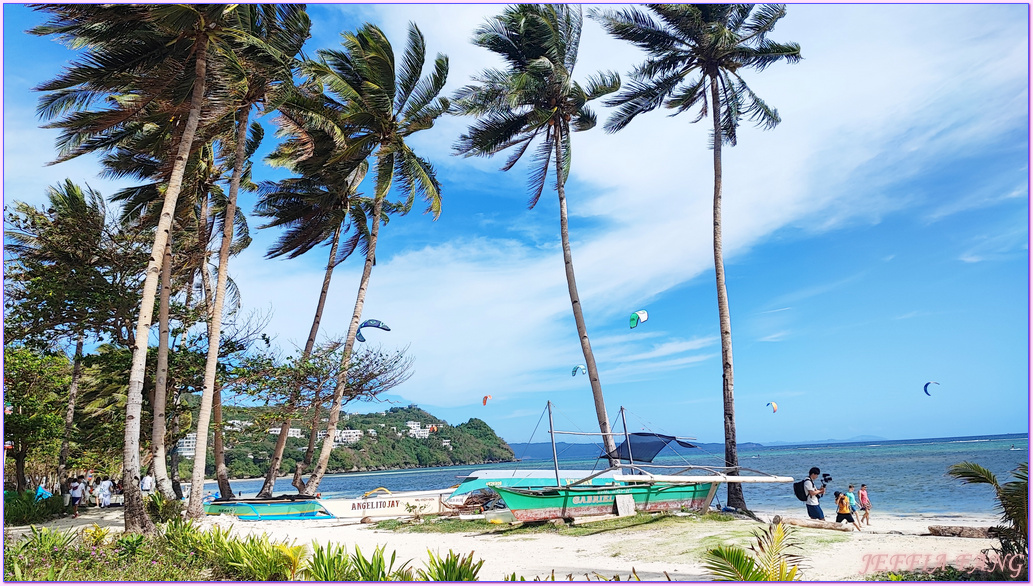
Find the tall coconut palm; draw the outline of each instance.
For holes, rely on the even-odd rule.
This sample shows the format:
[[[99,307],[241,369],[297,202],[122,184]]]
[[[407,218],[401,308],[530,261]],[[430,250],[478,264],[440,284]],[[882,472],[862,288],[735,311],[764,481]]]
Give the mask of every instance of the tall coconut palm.
[[[305,493],[314,494],[325,471],[333,448],[336,429],[347,381],[348,366],[360,320],[371,272],[374,265],[379,228],[385,212],[391,205],[387,198],[395,181],[405,198],[402,209],[408,209],[418,195],[428,202],[427,212],[439,216],[441,202],[440,185],[431,164],[413,151],[407,141],[413,134],[430,128],[449,108],[448,99],[439,95],[446,81],[448,70],[448,58],[440,53],[435,59],[433,72],[421,78],[426,56],[425,39],[416,25],[410,22],[406,47],[400,61],[396,62],[394,51],[386,35],[375,25],[365,24],[356,32],[343,35],[342,50],[318,50],[319,61],[308,61],[302,69],[316,82],[324,87],[328,106],[341,114],[339,118],[325,119],[316,110],[306,113],[343,147],[342,157],[349,159],[375,158],[375,175],[367,252],[353,313],[348,330],[338,378],[327,423],[327,433],[316,465],[305,488]]]
[[[152,533],[155,527],[145,512],[138,482],[140,475],[140,430],[142,398],[149,335],[161,265],[187,161],[205,102],[209,52],[217,48],[219,55],[232,55],[224,39],[225,30],[235,24],[238,5],[37,5],[35,9],[51,14],[51,20],[31,32],[42,35],[56,35],[84,49],[83,56],[68,66],[60,76],[36,88],[46,93],[37,110],[46,118],[66,115],[52,126],[66,129],[59,138],[60,160],[116,145],[126,126],[158,100],[190,104],[180,136],[144,280],[127,398],[123,475],[125,495],[125,531]],[[97,100],[110,98],[111,107],[91,110]]]
[[[245,6],[240,12],[239,40],[243,40],[234,59],[226,62],[239,68],[238,75],[232,77],[231,94],[238,106],[237,134],[234,140],[233,169],[229,189],[214,300],[211,306],[208,353],[205,370],[204,386],[197,424],[197,443],[191,484],[192,488],[187,511],[188,516],[198,518],[204,515],[202,501],[208,427],[215,390],[221,332],[223,306],[228,276],[228,262],[233,242],[237,196],[244,170],[250,114],[253,107],[265,101],[270,91],[277,86],[291,87],[296,56],[309,34],[309,22],[304,5],[286,5]],[[223,488],[228,487],[228,482],[223,475]]]
[[[529,208],[533,208],[542,194],[552,162],[560,208],[560,232],[567,285],[577,330],[591,385],[598,422],[607,453],[615,453],[615,447],[606,411],[599,372],[591,346],[577,289],[569,239],[565,185],[571,165],[571,132],[586,131],[596,126],[596,116],[587,106],[588,102],[615,91],[621,86],[618,74],[607,72],[590,77],[584,87],[572,78],[577,60],[583,13],[578,5],[512,5],[475,31],[474,44],[494,52],[506,62],[506,70],[490,69],[473,78],[474,83],[463,88],[456,94],[456,108],[460,113],[480,117],[459,140],[455,148],[457,153],[468,156],[490,156],[507,149],[516,148],[502,170],[510,170],[536,140],[541,139],[533,155]]]
[[[747,69],[762,70],[779,61],[794,63],[801,59],[799,44],[779,43],[767,39],[767,35],[787,12],[784,4],[701,4],[697,5],[651,4],[648,13],[636,8],[619,11],[593,11],[592,15],[614,36],[632,43],[646,52],[649,57],[632,72],[632,81],[607,104],[620,106],[605,126],[608,131],[615,132],[625,127],[638,115],[665,106],[678,114],[699,107],[694,123],[711,114],[714,177],[713,190],[713,246],[722,351],[722,366],[725,444],[725,466],[738,467],[735,425],[733,384],[734,380],[730,316],[722,248],[722,144],[736,145],[737,129],[744,116],[767,130],[781,122],[777,111],[770,107],[751,90],[740,73]],[[727,504],[732,507],[747,508],[740,483],[728,483]]]
[[[358,230],[341,244],[341,238],[355,225],[365,225],[364,218],[355,223],[355,216],[362,213],[361,207],[353,204],[358,196],[357,188],[368,171],[368,162],[363,159],[357,162],[342,156],[341,149],[327,133],[314,126],[306,126],[304,119],[292,116],[290,106],[285,104],[277,121],[281,135],[288,138],[266,159],[272,163],[286,168],[302,176],[263,184],[263,196],[256,207],[256,214],[272,219],[264,227],[283,226],[288,230],[267,253],[267,258],[285,257],[296,258],[320,244],[329,244],[329,256],[311,328],[300,359],[302,363],[308,360],[314,346],[334,269],[354,251],[368,231]],[[271,497],[274,482],[279,472],[290,423],[289,414],[282,423],[262,488],[258,491],[257,497]],[[303,382],[299,381],[287,399],[288,413],[297,408]],[[333,113],[327,112],[323,116],[332,117]],[[315,439],[312,432],[309,444]]]

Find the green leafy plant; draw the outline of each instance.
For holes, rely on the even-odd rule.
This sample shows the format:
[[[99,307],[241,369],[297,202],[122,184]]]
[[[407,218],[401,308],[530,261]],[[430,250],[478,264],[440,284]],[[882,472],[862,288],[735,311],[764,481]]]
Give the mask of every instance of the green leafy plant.
[[[164,524],[161,529],[162,536],[166,543],[175,550],[183,553],[190,552],[200,552],[199,544],[204,538],[201,531],[193,521],[177,517]]]
[[[155,492],[147,497],[145,501],[145,507],[148,514],[154,523],[164,523],[176,519],[182,518],[182,514],[185,509],[182,501],[175,499],[167,499],[159,492]]]
[[[62,496],[54,496],[44,499],[36,499],[36,492],[28,491],[21,492],[11,491],[5,491],[3,499],[4,511],[4,525],[24,525],[48,521],[64,511]]]
[[[991,471],[975,463],[965,461],[952,466],[947,470],[949,475],[967,484],[985,484],[994,488],[996,501],[995,508],[1001,512],[1001,524],[992,530],[1000,545],[991,549],[999,557],[1007,559],[1017,556],[1022,560],[1021,567],[1018,578],[1024,581],[1028,575],[1028,462],[1022,462],[1012,474],[1015,479],[1001,485]]]
[[[429,558],[425,565],[426,567],[417,571],[417,578],[422,581],[442,581],[447,582],[470,581],[477,581],[477,576],[485,560],[473,561],[474,551],[464,557],[450,550],[443,559],[428,549]]]
[[[391,553],[390,560],[385,559],[385,546],[376,547],[370,559],[366,559],[362,554],[360,549],[357,545],[351,559],[351,565],[356,573],[356,580],[361,581],[413,581],[413,571],[409,566],[409,560],[403,563],[395,569],[396,551]]]
[[[58,569],[53,567],[49,568],[45,575],[39,578],[27,577],[23,568],[18,560],[12,560],[12,570],[15,581],[46,581],[50,582],[62,580],[64,574],[68,567],[68,562]]]
[[[797,580],[798,565],[804,560],[801,556],[788,552],[798,546],[792,538],[792,529],[784,524],[778,523],[769,525],[766,529],[754,533],[756,540],[747,550],[738,546],[722,546],[708,550],[703,557],[704,567],[713,574],[718,581],[792,581]]]
[[[126,533],[119,537],[115,542],[116,549],[120,558],[127,558],[136,556],[140,549],[145,545],[146,539],[144,535],[137,533]]]
[[[329,544],[325,547],[317,543],[313,547],[313,552],[304,569],[303,575],[306,580],[317,581],[353,581],[357,580],[355,572],[351,564],[351,559],[346,548],[342,545]]]
[[[74,530],[69,530],[63,533],[45,528],[30,526],[31,535],[25,536],[24,541],[23,548],[31,548],[40,551],[51,551],[62,552],[68,548],[74,541],[76,537]]]

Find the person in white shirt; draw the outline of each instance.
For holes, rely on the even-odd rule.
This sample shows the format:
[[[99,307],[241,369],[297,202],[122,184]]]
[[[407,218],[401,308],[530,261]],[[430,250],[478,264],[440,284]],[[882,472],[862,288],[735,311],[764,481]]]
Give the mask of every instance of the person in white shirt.
[[[108,476],[105,476],[98,486],[100,503],[98,504],[102,508],[110,507],[113,484]]]
[[[142,478],[140,485],[141,492],[146,496],[150,494],[153,490],[154,486],[154,478],[148,473]]]
[[[85,486],[84,477],[80,476],[70,482],[69,487],[70,501],[73,508],[73,518],[78,517],[78,505],[84,494]]]

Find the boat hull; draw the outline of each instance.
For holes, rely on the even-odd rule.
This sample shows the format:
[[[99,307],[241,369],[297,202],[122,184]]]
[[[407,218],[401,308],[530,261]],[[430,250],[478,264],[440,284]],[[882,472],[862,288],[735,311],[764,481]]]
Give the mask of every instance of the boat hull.
[[[678,511],[684,508],[699,510],[705,510],[709,505],[717,488],[718,483],[701,483],[679,484],[656,483],[577,487],[554,487],[546,489],[526,490],[495,487],[517,520],[524,522],[609,514],[615,513],[618,495],[631,495],[636,511],[645,512]]]
[[[397,492],[393,493],[377,493],[367,497],[344,499],[323,499],[322,505],[337,518],[390,517],[412,516],[415,512],[421,515],[436,515],[448,512],[447,507],[442,502],[452,494],[452,488],[437,490]]]
[[[221,515],[229,515],[237,517],[242,520],[279,520],[312,519],[319,517],[329,518],[331,514],[316,500],[305,500],[303,501],[273,502],[256,502],[252,501],[232,502],[215,502],[205,505],[206,515],[214,516]]]
[[[482,489],[489,489],[493,490],[498,487],[517,488],[545,488],[556,485],[556,471],[551,470],[526,469],[522,470],[504,469],[500,470],[489,469],[474,471],[465,478],[446,501],[450,505],[457,506],[463,504],[469,494]],[[595,470],[559,470],[560,483],[565,485],[580,481],[595,474]],[[592,478],[586,482],[593,485],[612,484],[614,472],[608,472]]]

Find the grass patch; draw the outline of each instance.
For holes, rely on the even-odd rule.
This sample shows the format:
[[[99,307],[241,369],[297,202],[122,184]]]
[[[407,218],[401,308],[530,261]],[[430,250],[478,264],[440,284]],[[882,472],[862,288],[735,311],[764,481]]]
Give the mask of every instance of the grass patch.
[[[524,523],[516,525],[491,523],[484,520],[462,520],[451,518],[445,518],[414,524],[395,519],[381,521],[375,524],[376,529],[413,533],[465,533],[514,535],[527,534],[554,534],[576,536],[594,535],[605,532],[629,529],[654,529],[701,522],[718,521],[722,522],[736,520],[732,515],[709,512],[701,515],[677,516],[666,513],[643,513],[633,516],[610,519],[582,525],[555,525],[551,523]]]

